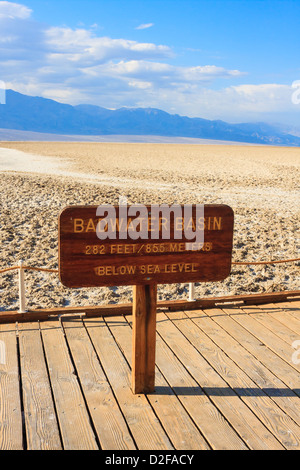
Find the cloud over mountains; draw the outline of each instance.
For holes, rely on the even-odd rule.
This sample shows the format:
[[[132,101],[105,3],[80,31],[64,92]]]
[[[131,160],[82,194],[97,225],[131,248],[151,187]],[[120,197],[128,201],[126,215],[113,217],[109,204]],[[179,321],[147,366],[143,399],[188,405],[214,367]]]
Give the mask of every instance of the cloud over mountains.
[[[163,92],[167,94],[169,90],[176,90],[181,93],[185,90],[191,91],[204,83],[209,83],[215,79],[243,75],[239,70],[230,70],[212,65],[178,66],[171,65],[168,61],[175,55],[169,46],[120,38],[102,37],[97,35],[92,27],[88,29],[81,28],[73,29],[69,27],[54,27],[41,24],[31,18],[33,12],[24,5],[0,1],[0,42],[2,50],[0,62],[2,73],[1,79],[7,82],[7,88],[14,88],[16,91],[39,94],[46,97],[54,97],[55,92],[61,100],[69,101],[72,93],[74,103],[90,98],[98,91],[106,91],[112,106],[117,107],[121,105],[136,105],[143,99],[147,100],[147,96],[140,96],[136,91],[148,89],[151,98],[155,92],[159,96]],[[140,29],[152,27],[151,23],[138,26]]]
[[[30,95],[48,98],[75,105],[84,102],[114,109],[124,106],[131,107],[157,107],[172,113],[184,114],[193,117],[200,115],[208,119],[224,119],[234,122],[258,119],[266,120],[274,114],[284,115],[295,111],[295,105],[291,102],[292,90],[291,86],[271,83],[263,84],[242,83],[247,77],[247,72],[236,68],[232,69],[211,64],[179,65],[174,50],[168,45],[99,35],[95,26],[76,28],[46,25],[35,20],[32,10],[25,5],[6,1],[0,1],[0,80],[5,82],[6,88]],[[150,29],[154,23],[144,23],[134,29]],[[221,82],[221,87],[214,86]]]

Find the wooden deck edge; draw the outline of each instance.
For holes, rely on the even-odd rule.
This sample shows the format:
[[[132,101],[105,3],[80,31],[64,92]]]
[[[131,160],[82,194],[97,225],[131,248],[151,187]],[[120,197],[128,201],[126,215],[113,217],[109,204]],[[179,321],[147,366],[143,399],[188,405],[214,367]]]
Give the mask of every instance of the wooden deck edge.
[[[188,310],[201,309],[206,308],[204,309],[214,308],[225,304],[253,305],[283,302],[293,300],[300,300],[300,291],[284,291],[284,292],[260,294],[255,294],[218,297],[214,297],[205,299],[201,299],[193,301],[178,301],[168,302],[168,305],[164,305],[171,311],[174,311],[183,309]]]
[[[282,292],[276,292],[261,294],[238,295],[234,296],[214,297],[192,301],[185,300],[165,301],[157,301],[157,309],[166,309],[170,311],[203,309],[207,309],[229,304],[240,305],[253,305],[282,302],[296,300],[300,300],[300,291],[284,291]],[[19,322],[27,322],[47,320],[50,317],[57,317],[67,315],[76,316],[80,315],[85,317],[110,316],[117,316],[125,314],[132,314],[132,302],[125,304],[112,304],[96,306],[85,306],[31,310],[25,313],[21,313],[17,311],[8,311],[0,312],[0,324]]]

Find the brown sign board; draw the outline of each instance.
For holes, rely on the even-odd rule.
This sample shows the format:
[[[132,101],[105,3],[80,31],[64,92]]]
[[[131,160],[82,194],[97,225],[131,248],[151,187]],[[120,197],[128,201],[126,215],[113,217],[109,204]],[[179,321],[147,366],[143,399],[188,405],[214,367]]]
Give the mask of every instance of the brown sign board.
[[[116,215],[115,230],[117,226],[115,239],[100,239],[97,235],[97,227],[101,218],[97,216],[97,206],[69,206],[62,211],[59,217],[59,273],[62,284],[70,288],[131,285],[161,284],[220,281],[229,276],[231,269],[234,215],[232,209],[226,205],[209,204],[204,206],[203,217],[197,219],[196,205],[191,206],[193,210],[190,224],[204,230],[204,239],[203,244],[191,243],[191,239],[174,237],[175,229],[184,224],[183,218],[177,218],[175,213],[170,223],[170,235],[168,239],[162,236],[162,226],[158,238],[152,239],[152,226],[150,206],[147,221],[147,237],[142,239],[121,238],[119,231],[120,227],[119,206],[115,206]]]

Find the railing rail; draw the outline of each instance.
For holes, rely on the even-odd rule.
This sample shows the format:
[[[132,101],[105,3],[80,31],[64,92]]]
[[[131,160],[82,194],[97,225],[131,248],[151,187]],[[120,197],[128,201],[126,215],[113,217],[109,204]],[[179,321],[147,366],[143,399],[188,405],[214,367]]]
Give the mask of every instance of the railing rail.
[[[26,301],[25,286],[24,271],[27,270],[52,273],[56,273],[60,272],[56,269],[43,268],[35,267],[29,265],[25,265],[21,259],[18,265],[11,267],[5,268],[0,270],[0,275],[11,271],[18,270],[19,272],[19,313],[26,313]],[[295,262],[300,261],[300,258],[294,258],[292,259],[276,260],[264,261],[242,262],[232,262],[232,265],[246,266],[251,265],[268,265],[286,263]],[[191,302],[195,301],[195,283],[189,283],[189,291],[188,300]]]

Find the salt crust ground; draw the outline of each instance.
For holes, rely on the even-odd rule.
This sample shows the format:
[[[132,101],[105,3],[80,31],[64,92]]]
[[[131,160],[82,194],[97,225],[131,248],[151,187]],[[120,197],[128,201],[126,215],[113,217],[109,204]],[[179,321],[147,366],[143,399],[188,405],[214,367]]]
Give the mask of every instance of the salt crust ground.
[[[68,204],[97,204],[105,203],[118,204],[120,196],[126,196],[129,203],[222,203],[230,205],[235,213],[235,225],[233,259],[237,261],[245,261],[294,258],[300,256],[299,226],[300,220],[300,149],[260,146],[153,144],[21,142],[1,142],[0,147],[0,173],[1,189],[0,238],[1,242],[0,269],[14,265],[21,259],[34,266],[57,269],[58,243],[57,222],[59,213]],[[233,267],[231,276],[222,282],[196,284],[196,296],[199,297],[300,289],[300,262],[290,264],[267,266]],[[61,285],[56,274],[28,272],[26,276],[27,304],[29,308],[39,308],[72,305],[91,305],[130,301],[132,293],[131,287],[83,289],[70,290]],[[18,308],[17,273],[0,274],[0,310],[12,310]],[[188,294],[188,286],[184,284],[159,286],[159,300],[185,298]]]

